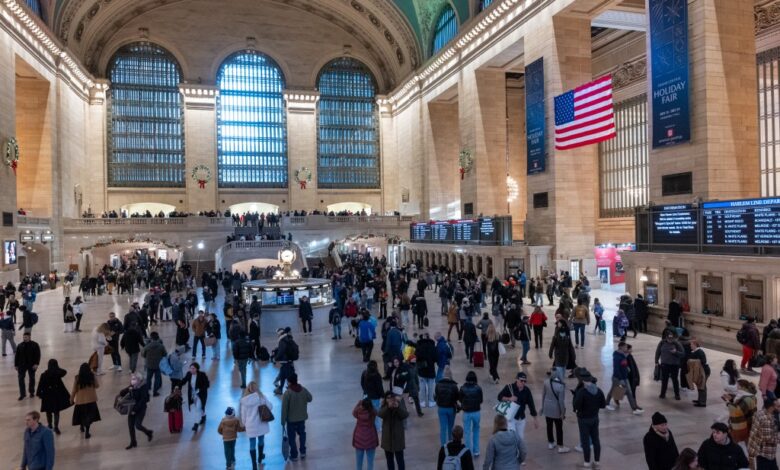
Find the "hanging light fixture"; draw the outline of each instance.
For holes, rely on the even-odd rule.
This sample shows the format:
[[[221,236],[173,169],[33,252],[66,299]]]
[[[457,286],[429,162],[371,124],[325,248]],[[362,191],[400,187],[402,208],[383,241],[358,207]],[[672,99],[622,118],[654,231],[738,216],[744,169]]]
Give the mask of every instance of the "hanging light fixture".
[[[519,185],[515,179],[508,175],[506,179],[507,191],[507,202],[510,203],[514,201],[518,198],[519,194]]]

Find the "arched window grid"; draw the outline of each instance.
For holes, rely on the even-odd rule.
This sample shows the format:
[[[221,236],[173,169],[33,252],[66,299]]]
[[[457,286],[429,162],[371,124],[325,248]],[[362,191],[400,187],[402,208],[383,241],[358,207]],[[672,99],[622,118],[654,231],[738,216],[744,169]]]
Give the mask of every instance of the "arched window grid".
[[[432,56],[440,50],[456,36],[458,31],[458,20],[455,12],[451,5],[447,4],[442,11],[437,19],[434,31],[432,47]]]
[[[493,2],[493,0],[479,0],[479,10],[477,11],[481,12],[488,8]]]
[[[108,96],[108,187],[185,187],[184,126],[183,101],[179,90],[182,74],[176,59],[166,50],[154,44],[144,42],[126,45],[117,51],[109,63],[107,75],[111,83]]]
[[[287,132],[284,99],[285,80],[281,68],[269,57],[254,50],[235,54],[227,59],[220,68],[217,79],[219,94],[217,103],[218,165],[219,186],[227,188],[286,188],[288,181]]]
[[[36,15],[40,18],[44,20],[43,14],[43,10],[41,6],[40,0],[26,0],[26,4],[29,9]]]
[[[318,106],[318,187],[325,189],[375,189],[380,187],[379,142],[378,109],[376,102],[376,82],[369,69],[363,63],[351,58],[339,58],[327,64],[321,71],[317,82],[320,95]]]

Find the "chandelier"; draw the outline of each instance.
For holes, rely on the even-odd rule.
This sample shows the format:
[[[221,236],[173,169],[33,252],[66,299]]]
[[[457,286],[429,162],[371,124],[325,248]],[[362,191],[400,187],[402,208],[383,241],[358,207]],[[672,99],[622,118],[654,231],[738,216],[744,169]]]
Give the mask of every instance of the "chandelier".
[[[510,203],[514,201],[518,198],[519,194],[519,185],[515,179],[508,175],[506,179],[507,191],[507,202]]]

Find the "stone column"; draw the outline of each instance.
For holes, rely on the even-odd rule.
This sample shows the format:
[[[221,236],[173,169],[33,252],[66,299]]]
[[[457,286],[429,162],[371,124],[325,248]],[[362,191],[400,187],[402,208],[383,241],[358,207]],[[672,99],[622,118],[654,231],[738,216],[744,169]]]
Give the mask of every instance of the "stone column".
[[[656,203],[689,202],[696,196],[706,199],[729,199],[754,197],[760,195],[758,145],[756,58],[756,43],[754,29],[754,2],[726,0],[704,0],[689,3],[689,53],[691,142],[669,147],[650,150],[650,200]],[[662,197],[662,176],[692,171],[693,194]],[[648,116],[650,125],[649,135],[652,135],[652,116]]]
[[[399,160],[396,155],[394,120],[392,114],[392,106],[384,95],[376,95],[379,112],[380,165],[380,173],[382,193],[382,202],[381,213],[400,211],[401,206],[401,191],[399,182],[400,172]]]
[[[473,158],[473,166],[460,185],[461,206],[468,203],[473,203],[473,214],[495,215],[507,213],[506,189],[506,79],[504,70],[487,70],[482,69],[472,72],[468,70],[461,72],[458,84],[458,105],[461,149],[469,149]]]
[[[287,90],[284,94],[287,110],[288,160],[289,183],[288,188],[289,194],[287,207],[291,210],[300,209],[309,211],[315,208],[325,209],[319,205],[317,182],[317,105],[319,98],[319,93],[315,91]],[[311,181],[306,182],[305,190],[296,180],[296,171],[300,171],[299,179],[304,179],[304,175],[307,171],[311,173]]]
[[[96,85],[90,91],[88,114],[88,127],[89,131],[85,157],[89,163],[87,167],[91,169],[86,176],[86,187],[82,188],[82,211],[91,210],[93,214],[99,215],[108,208],[107,189],[108,184],[107,161],[107,120],[106,97],[110,84],[107,79],[96,80]]]
[[[548,208],[535,209],[529,202],[525,238],[530,245],[553,245],[553,268],[563,266],[568,270],[568,259],[593,259],[594,253],[598,197],[597,189],[598,177],[597,146],[593,145],[565,151],[556,151],[554,144],[554,97],[592,80],[590,22],[588,18],[572,17],[559,14],[552,17],[542,18],[536,23],[537,28],[525,37],[525,51],[526,63],[530,63],[543,56],[545,81],[547,158],[545,172],[528,177],[528,201],[532,201],[535,193],[548,192]]]
[[[179,89],[184,98],[185,150],[185,173],[184,177],[186,189],[185,207],[188,211],[196,213],[202,210],[210,210],[219,208],[217,197],[218,182],[216,112],[216,99],[218,95],[218,87],[194,84],[182,84]],[[193,171],[202,165],[209,169],[212,178],[201,188],[197,181],[193,179]]]
[[[460,149],[458,103],[434,102],[427,103],[428,118],[426,131],[430,134],[426,141],[426,152],[430,157],[426,159],[427,175],[425,190],[429,208],[429,218],[439,220],[458,218],[462,209],[460,189],[461,185],[458,169],[458,157]]]

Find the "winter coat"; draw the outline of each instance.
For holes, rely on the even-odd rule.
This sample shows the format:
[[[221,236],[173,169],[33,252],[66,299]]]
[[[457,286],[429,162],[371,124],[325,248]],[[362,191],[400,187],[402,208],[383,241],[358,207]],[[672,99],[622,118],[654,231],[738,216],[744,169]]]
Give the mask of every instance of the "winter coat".
[[[192,321],[191,328],[195,337],[204,337],[205,335],[208,324],[208,320],[204,317],[199,316]]]
[[[140,333],[135,329],[130,328],[126,330],[122,337],[120,341],[120,346],[125,350],[128,355],[136,354],[140,352],[141,349],[144,345],[142,337]]]
[[[685,352],[683,347],[680,342],[675,340],[671,341],[665,339],[660,341],[657,347],[655,355],[655,362],[664,365],[680,366],[682,360],[685,356]]]
[[[417,360],[419,376],[423,378],[434,378],[436,374],[435,372],[436,354],[436,345],[434,341],[430,339],[420,339],[417,343],[415,353]]]
[[[671,470],[674,466],[679,453],[671,430],[668,430],[668,438],[661,437],[651,426],[643,439],[643,443],[646,461],[648,466],[648,470]]]
[[[584,387],[580,388],[575,394],[573,402],[573,406],[578,418],[585,418],[583,419],[598,417],[599,411],[606,407],[606,400],[603,392],[599,389],[595,383],[587,383]]]
[[[739,445],[731,440],[724,445],[716,443],[711,436],[701,444],[697,454],[699,467],[706,470],[736,470],[749,467],[749,463],[744,452]]]
[[[755,394],[739,389],[736,396],[731,402],[726,404],[729,414],[729,424],[732,440],[737,443],[742,442],[747,442],[750,434],[753,416],[757,409],[757,399]]]
[[[227,442],[236,441],[238,433],[244,430],[244,429],[239,419],[234,416],[225,416],[221,421],[218,427],[218,433],[223,436],[223,441]]]
[[[436,384],[435,388],[434,397],[436,404],[439,408],[454,408],[458,405],[459,393],[457,383],[451,379],[447,378],[443,378]]]
[[[381,374],[377,373],[373,374],[368,374],[368,371],[364,371],[361,376],[361,387],[364,393],[369,399],[374,400],[381,399],[384,395],[384,388]]]
[[[418,395],[419,391],[419,378],[418,369],[416,363],[409,363],[407,367],[408,373],[408,378],[406,386],[406,391],[412,396]]]
[[[266,398],[258,393],[250,393],[239,400],[239,410],[238,415],[245,429],[248,438],[254,438],[268,434],[270,431],[270,424],[261,420],[259,409],[260,405],[266,405],[271,411],[273,408],[273,403]]]
[[[504,430],[496,433],[492,436],[488,444],[484,457],[483,470],[517,470],[519,463],[525,462],[526,452],[525,441],[517,435],[514,430]]]
[[[573,347],[569,333],[565,332],[562,336],[560,333],[554,336],[551,342],[549,352],[549,357],[554,360],[554,366],[566,368],[568,366],[570,359],[574,354]]]
[[[436,347],[436,363],[439,368],[442,368],[449,364],[452,357],[452,351],[451,347],[445,338],[441,337],[437,342]]]
[[[390,408],[384,402],[377,413],[378,417],[382,419],[382,428],[381,445],[382,449],[388,452],[399,452],[405,450],[405,434],[403,422],[409,415],[402,400],[397,408]]]
[[[195,396],[197,395],[204,409],[206,404],[208,395],[208,389],[210,385],[210,382],[207,375],[201,371],[198,370],[195,383],[195,388],[193,388],[191,382],[192,374],[188,371],[181,380],[187,387],[188,405],[189,409],[195,402]]]
[[[41,399],[41,412],[58,412],[66,409],[71,406],[70,399],[70,395],[62,379],[67,373],[64,369],[47,370],[40,375],[36,396]]]
[[[310,392],[304,387],[300,385],[290,385],[285,392],[282,399],[282,410],[281,423],[284,424],[305,421],[308,419],[308,403],[312,402],[313,398]]]
[[[167,356],[167,352],[161,340],[151,340],[144,348],[142,352],[142,357],[144,357],[146,362],[145,361],[146,368],[154,370],[159,369],[159,364],[163,357]]]
[[[474,345],[478,339],[477,335],[476,326],[471,322],[465,322],[463,330],[463,340],[465,344],[470,345]]]
[[[375,419],[377,414],[377,410],[367,411],[359,402],[352,412],[353,417],[357,420],[353,433],[352,446],[357,449],[364,450],[375,449],[379,444],[379,440],[375,424]]]
[[[312,307],[310,302],[299,302],[299,312],[298,312],[300,320],[311,320],[313,317],[313,312]]]
[[[565,416],[565,395],[566,387],[559,377],[554,376],[544,381],[541,409],[541,414],[547,418],[560,419]]]
[[[480,411],[481,405],[483,402],[483,395],[481,387],[477,383],[467,382],[460,388],[459,394],[459,398],[462,410],[465,412],[476,412]]]

